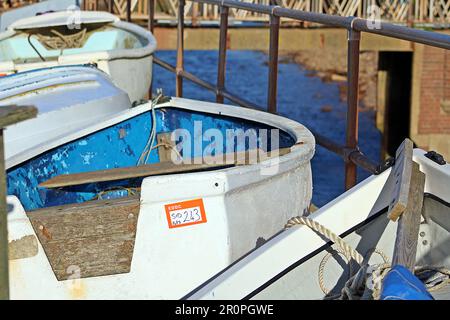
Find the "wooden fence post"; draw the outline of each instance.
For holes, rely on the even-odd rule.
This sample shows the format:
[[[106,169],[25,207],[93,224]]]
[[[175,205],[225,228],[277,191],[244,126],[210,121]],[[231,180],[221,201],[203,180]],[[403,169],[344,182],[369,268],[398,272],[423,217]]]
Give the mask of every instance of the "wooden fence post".
[[[8,267],[9,263],[8,258],[8,244],[7,221],[6,192],[6,178],[4,156],[4,128],[12,124],[35,117],[37,114],[37,108],[28,106],[25,107],[11,106],[0,107],[0,300],[5,300],[9,299],[9,278]]]

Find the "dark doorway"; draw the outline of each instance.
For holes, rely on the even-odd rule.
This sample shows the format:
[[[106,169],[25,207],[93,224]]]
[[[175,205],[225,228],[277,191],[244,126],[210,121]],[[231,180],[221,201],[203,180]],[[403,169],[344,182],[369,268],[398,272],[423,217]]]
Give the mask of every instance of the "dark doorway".
[[[383,156],[395,156],[395,151],[405,138],[409,137],[410,127],[410,106],[412,78],[412,52],[380,52],[379,57],[379,70],[386,71],[386,77],[384,93],[385,106],[384,119],[383,144],[382,148]]]

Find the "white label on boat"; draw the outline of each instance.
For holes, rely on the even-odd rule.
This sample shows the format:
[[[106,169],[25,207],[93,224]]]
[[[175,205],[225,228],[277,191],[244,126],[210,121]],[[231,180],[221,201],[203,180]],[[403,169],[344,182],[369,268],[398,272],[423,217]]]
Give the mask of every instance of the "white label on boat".
[[[175,228],[199,224],[207,222],[205,211],[202,199],[196,199],[187,201],[170,204],[165,205],[166,216],[168,222],[169,228]]]

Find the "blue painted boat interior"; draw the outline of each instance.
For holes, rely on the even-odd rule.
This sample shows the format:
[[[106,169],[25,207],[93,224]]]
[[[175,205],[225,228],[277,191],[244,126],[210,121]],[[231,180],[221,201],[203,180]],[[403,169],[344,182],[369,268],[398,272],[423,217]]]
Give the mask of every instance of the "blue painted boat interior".
[[[69,55],[92,52],[140,48],[147,45],[147,40],[136,35],[128,31],[112,26],[107,26],[87,33],[88,37],[83,46],[79,48],[75,48],[60,50],[47,50],[35,35],[31,36],[30,41],[39,53],[43,56],[45,60],[52,60],[56,59],[61,55]],[[13,61],[16,63],[21,63],[40,62],[41,60],[38,54],[33,48],[28,41],[28,33],[22,32],[4,40],[0,41],[0,61]],[[45,28],[49,30],[50,28]]]
[[[126,120],[50,150],[8,170],[7,175],[7,188],[8,194],[17,196],[27,211],[53,206],[75,203],[81,203],[89,200],[114,198],[127,196],[134,193],[136,188],[140,187],[142,179],[131,179],[124,181],[118,181],[88,184],[61,189],[49,189],[37,186],[42,182],[59,175],[85,172],[115,168],[135,166],[143,152],[151,134],[152,118],[151,110]],[[262,142],[264,136],[260,135],[260,129],[270,130],[274,128],[264,124],[238,118],[215,115],[176,108],[155,109],[156,121],[156,133],[169,133],[181,128],[187,130],[191,138],[190,155],[184,148],[181,153],[184,159],[202,156],[207,148],[213,149],[212,155],[229,152],[232,144],[235,151],[242,151],[254,148],[246,138],[244,145],[236,145],[236,136],[227,139],[227,129],[240,129],[244,132],[250,132],[258,138],[257,147],[268,151],[272,151],[272,144],[269,132],[266,144]],[[214,147],[215,137],[207,139],[201,134],[210,129],[219,129],[225,139],[221,153],[218,146]],[[292,146],[296,141],[288,134],[280,129],[279,134],[279,145],[274,145],[273,148],[283,148]],[[160,162],[157,147],[149,155],[148,164]],[[195,149],[195,145],[202,146]],[[177,143],[184,139],[180,138]]]

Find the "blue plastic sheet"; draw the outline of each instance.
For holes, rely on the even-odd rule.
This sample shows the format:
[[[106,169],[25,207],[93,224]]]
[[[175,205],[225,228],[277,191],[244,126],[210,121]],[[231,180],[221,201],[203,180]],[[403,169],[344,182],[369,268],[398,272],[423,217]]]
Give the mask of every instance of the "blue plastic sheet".
[[[385,277],[383,282],[380,300],[434,300],[433,298],[427,290],[424,284],[413,274],[406,268],[400,265],[395,265]]]

